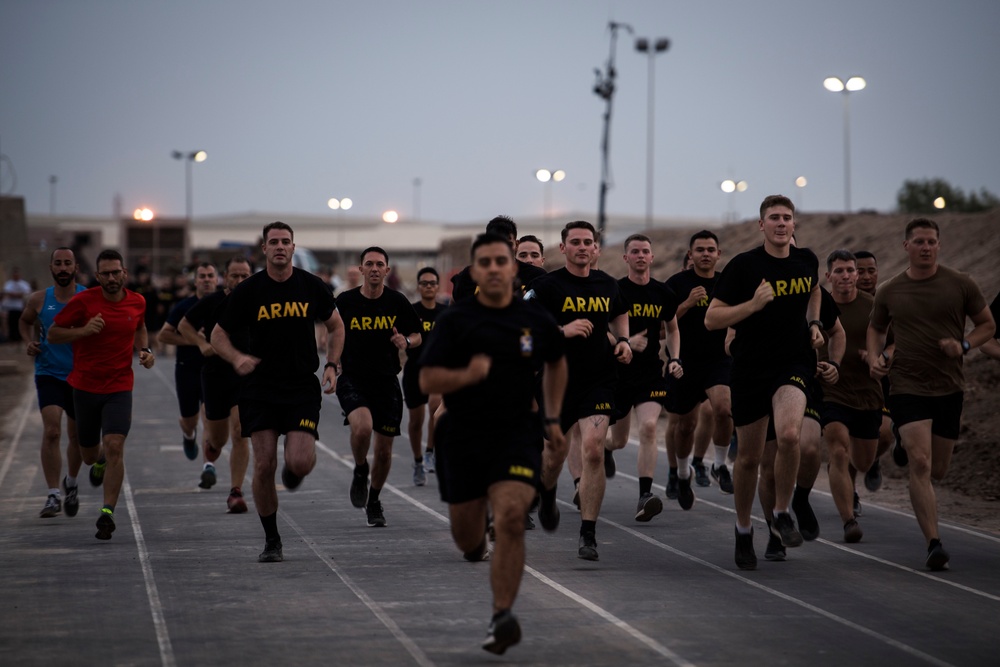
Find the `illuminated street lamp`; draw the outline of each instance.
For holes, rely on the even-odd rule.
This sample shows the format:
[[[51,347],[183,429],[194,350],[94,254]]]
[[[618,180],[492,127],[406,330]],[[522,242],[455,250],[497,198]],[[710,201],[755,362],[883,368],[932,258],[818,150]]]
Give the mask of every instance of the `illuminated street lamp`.
[[[543,201],[543,217],[547,222],[551,216],[551,186],[553,182],[560,182],[565,179],[566,175],[564,170],[559,169],[555,170],[543,169],[536,170],[535,176],[538,181],[544,184]]]
[[[804,196],[803,197],[804,189],[808,185],[808,181],[805,176],[800,176],[795,179],[794,183],[797,188],[799,193],[797,206],[800,210],[803,206]]]
[[[171,154],[174,159],[184,160],[185,164],[185,170],[186,216],[189,225],[192,219],[192,175],[191,166],[193,162],[204,162],[207,158],[207,152],[203,150],[185,152],[174,150]]]
[[[844,105],[844,174],[845,212],[851,212],[851,183],[850,160],[850,124],[849,101],[850,93],[862,90],[866,87],[866,80],[859,76],[852,76],[845,82],[837,77],[829,77],[824,80],[823,85],[829,91],[837,93],[843,93]]]
[[[384,223],[390,224],[394,224],[399,221],[399,217],[398,213],[394,210],[386,210],[382,215],[382,219]]]
[[[748,188],[748,183],[744,180],[740,180],[726,179],[720,183],[720,189],[728,195],[728,206],[727,219],[731,222],[735,222],[736,216],[733,204],[733,195],[737,192],[745,192]]]
[[[935,208],[940,210],[946,208],[946,201],[944,197],[940,196],[933,200],[933,205]]]
[[[670,42],[668,38],[658,38],[654,41],[641,37],[636,39],[635,47],[638,52],[648,53],[647,119],[647,153],[646,214],[646,221],[648,229],[652,227],[653,210],[653,182],[654,160],[654,105],[655,93],[654,60],[656,55],[665,51],[669,48]]]
[[[140,207],[133,210],[133,219],[137,221],[151,223],[152,247],[152,272],[154,276],[159,276],[159,231],[158,226],[155,221],[155,215],[153,211],[147,207]]]
[[[328,199],[327,204],[330,209],[336,211],[338,210],[343,211],[349,210],[353,205],[353,199],[345,197],[340,199],[334,198]],[[338,246],[342,256],[342,262],[346,262],[346,253],[344,237],[345,232],[343,220],[338,226],[339,235]]]

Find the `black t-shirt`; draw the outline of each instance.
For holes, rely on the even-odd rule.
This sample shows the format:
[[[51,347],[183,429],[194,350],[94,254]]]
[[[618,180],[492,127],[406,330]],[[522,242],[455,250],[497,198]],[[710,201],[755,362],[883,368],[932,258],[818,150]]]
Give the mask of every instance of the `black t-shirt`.
[[[995,321],[996,322],[1000,322],[1000,294],[998,294],[993,301],[990,306],[990,310]],[[997,330],[994,335],[994,338],[1000,339],[1000,326],[998,326]]]
[[[343,371],[357,381],[363,381],[366,376],[396,376],[400,370],[398,349],[390,340],[394,328],[401,334],[406,335],[421,332],[422,328],[419,317],[413,307],[403,294],[385,286],[378,299],[371,299],[361,295],[361,286],[341,293],[336,300],[346,331],[342,360]]]
[[[437,319],[434,331],[419,361],[420,367],[464,368],[475,354],[488,354],[492,360],[489,374],[483,382],[444,395],[444,402],[454,423],[474,427],[479,431],[519,429],[524,425],[524,416],[532,412],[537,373],[545,363],[557,361],[564,354],[564,339],[551,315],[518,299],[503,309],[485,307],[476,299],[466,299],[450,307]]]
[[[184,316],[195,330],[203,332],[207,341],[211,343],[211,333],[229,302],[228,294],[221,289],[208,295],[193,305]],[[205,358],[203,373],[237,376],[230,364],[216,354]],[[248,348],[245,331],[227,332],[234,347],[245,352]]]
[[[468,266],[451,278],[452,286],[452,301],[456,302],[460,299],[475,295],[478,287],[471,277],[470,268]],[[518,267],[518,273],[514,291],[516,296],[521,296],[536,277],[547,275],[544,269],[516,260]]]
[[[775,298],[762,309],[734,325],[736,336],[730,347],[734,360],[732,382],[753,380],[758,377],[767,377],[787,370],[789,366],[798,364],[815,365],[815,354],[811,347],[806,317],[811,291],[818,283],[818,259],[812,251],[804,248],[791,247],[788,258],[777,258],[767,253],[763,245],[735,256],[726,266],[715,289],[713,297],[733,307],[751,299],[762,280],[766,280],[770,285]]]
[[[421,327],[422,341],[421,346],[415,348],[411,347],[405,351],[407,359],[405,364],[408,366],[415,365],[420,356],[422,350],[426,347],[430,334],[435,327],[435,323],[437,318],[447,307],[437,302],[433,308],[426,308],[421,301],[416,301],[411,304],[420,320],[421,320]]]
[[[199,299],[195,295],[191,295],[177,302],[171,309],[166,318],[166,323],[172,325],[176,330],[181,320],[192,306],[197,303]],[[184,344],[176,346],[176,350],[175,363],[199,363],[203,361],[203,357],[198,347],[191,345]]]
[[[250,398],[279,402],[284,398],[296,401],[301,393],[319,391],[319,381],[315,374],[320,362],[316,347],[314,321],[328,321],[336,307],[333,296],[321,279],[306,271],[294,267],[292,275],[283,282],[274,281],[265,271],[260,271],[238,285],[230,294],[228,305],[219,315],[218,324],[232,337],[246,331],[247,353],[260,359],[260,363],[247,379],[244,395]]]
[[[685,301],[693,289],[701,285],[708,295],[692,306],[682,315],[678,317],[678,326],[681,341],[680,356],[686,369],[691,369],[711,366],[725,359],[725,330],[708,331],[704,324],[705,314],[714,292],[715,287],[721,274],[717,273],[711,278],[700,277],[692,268],[671,276],[665,283],[676,294],[679,302]]]
[[[626,276],[618,281],[620,292],[628,308],[629,318],[629,336],[645,331],[648,339],[647,347],[641,352],[633,351],[632,361],[627,365],[620,365],[618,377],[626,379],[653,374],[662,375],[663,362],[660,356],[660,344],[661,322],[668,322],[675,316],[678,304],[677,295],[663,283],[651,278],[647,285],[636,284]]]
[[[613,356],[613,348],[608,339],[609,322],[629,310],[621,295],[618,283],[614,278],[600,270],[591,270],[588,277],[574,276],[564,267],[537,278],[524,298],[535,301],[552,315],[560,326],[581,318],[589,319],[594,325],[591,335],[587,337],[576,336],[566,339],[566,353],[569,370],[569,388],[589,387],[598,383],[615,381],[617,364]]]

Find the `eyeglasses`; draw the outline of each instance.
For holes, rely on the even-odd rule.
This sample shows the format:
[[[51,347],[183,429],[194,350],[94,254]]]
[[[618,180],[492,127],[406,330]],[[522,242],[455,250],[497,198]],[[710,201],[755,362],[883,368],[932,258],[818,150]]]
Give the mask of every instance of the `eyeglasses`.
[[[439,283],[436,281],[419,281],[418,284],[419,287],[424,287],[437,286]]]
[[[117,278],[122,275],[124,271],[121,269],[117,270],[113,270],[109,271],[97,272],[97,275],[106,278]]]

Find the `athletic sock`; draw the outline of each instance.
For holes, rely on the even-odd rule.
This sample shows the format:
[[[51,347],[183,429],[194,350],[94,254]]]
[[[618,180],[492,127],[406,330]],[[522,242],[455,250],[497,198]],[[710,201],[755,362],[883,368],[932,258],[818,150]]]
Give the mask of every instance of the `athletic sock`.
[[[714,464],[717,469],[726,466],[727,461],[728,449],[729,449],[728,445],[723,446],[721,445],[714,445]]]
[[[678,457],[678,468],[677,473],[679,479],[690,479],[691,470],[689,461],[689,457],[687,457],[682,459]]]
[[[592,521],[586,520],[582,520],[581,523],[580,534],[583,535],[588,533],[595,534],[596,532],[596,520]]]
[[[801,502],[803,501],[808,502],[808,496],[811,491],[811,487],[804,487],[796,486],[793,492],[793,498],[792,503]]]
[[[669,470],[669,475],[672,477],[677,477],[678,475],[678,468],[676,467],[670,467]]]
[[[736,527],[737,532],[742,535],[750,535],[752,532],[752,525],[747,527],[740,526],[737,522]]]
[[[414,462],[418,464],[421,463],[423,463],[423,457],[422,455],[414,458]]]
[[[265,531],[266,541],[272,543],[276,541],[280,541],[280,536],[277,529],[276,518],[277,513],[276,512],[266,516],[260,515],[260,521]]]
[[[67,475],[65,479],[65,484],[66,488],[72,488],[77,486],[77,478],[74,476],[69,476]]]
[[[557,491],[557,487],[553,487],[552,489],[546,489],[542,487],[539,492],[542,499],[545,503],[553,505]]]
[[[114,507],[113,505],[105,504],[102,508],[102,513],[112,514],[112,516],[114,511]]]
[[[693,456],[695,457],[692,457],[691,461],[693,465],[699,465],[703,464],[703,457]]]
[[[577,488],[578,488],[581,478],[577,477],[573,480],[575,490]]]
[[[379,500],[379,496],[381,489],[377,489],[372,486],[370,489],[368,499],[368,505],[372,505]]]
[[[48,492],[49,495],[53,495],[60,499],[61,496],[61,492],[59,488],[50,488]]]
[[[651,477],[639,477],[639,491],[640,497],[648,493],[651,493],[653,478]]]

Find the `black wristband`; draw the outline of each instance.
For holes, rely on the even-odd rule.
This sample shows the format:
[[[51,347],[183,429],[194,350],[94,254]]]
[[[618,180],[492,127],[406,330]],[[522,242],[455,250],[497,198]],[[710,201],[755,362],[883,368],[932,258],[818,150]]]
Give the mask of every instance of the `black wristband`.
[[[340,364],[332,362],[327,362],[324,367],[325,368],[333,368],[336,370],[335,371],[339,372],[341,368]]]
[[[560,418],[556,417],[547,417],[542,420],[545,425],[556,425],[560,424]]]
[[[680,358],[671,358],[669,359],[668,360],[668,365],[672,362],[676,362],[677,364],[682,366],[682,362]]]
[[[833,361],[829,359],[827,363],[834,367],[839,371],[841,366],[839,362],[837,362]]]
[[[409,349],[411,346],[411,342],[407,335],[404,337],[406,349]]]
[[[140,352],[145,352],[148,354],[152,354],[152,349],[148,347],[142,347],[144,348],[140,348]]]
[[[618,337],[617,339],[617,343],[621,343],[623,342],[630,346],[631,348],[631,345],[628,337]]]
[[[824,329],[823,323],[819,320],[812,320],[808,322],[808,327],[815,325],[821,330],[819,331],[823,331]]]

